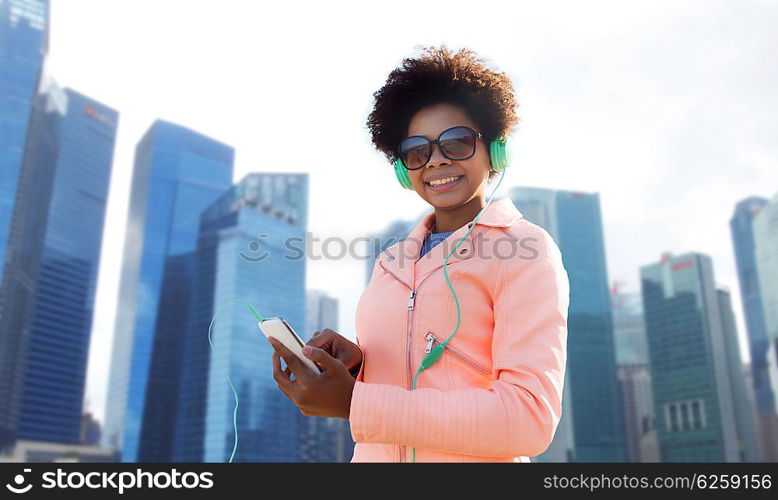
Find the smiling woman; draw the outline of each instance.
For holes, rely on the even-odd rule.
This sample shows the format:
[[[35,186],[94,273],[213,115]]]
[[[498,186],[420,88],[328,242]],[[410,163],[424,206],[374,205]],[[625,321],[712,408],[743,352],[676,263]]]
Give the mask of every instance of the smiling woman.
[[[303,369],[301,362],[277,345],[273,369],[279,386],[305,414],[347,418],[356,444],[352,461],[525,462],[549,447],[561,417],[566,355],[569,284],[558,247],[547,231],[527,221],[507,197],[493,202],[484,195],[489,180],[509,166],[505,143],[517,121],[512,83],[506,76],[490,69],[468,49],[453,53],[444,47],[426,49],[420,57],[403,61],[377,93],[368,124],[374,145],[392,161],[400,185],[413,190],[434,209],[404,239],[386,249],[377,259],[356,311],[357,345],[330,329],[313,336],[304,354],[325,368],[321,375]],[[529,256],[518,252],[528,242],[532,243]],[[286,371],[281,369],[279,354],[289,363]]]

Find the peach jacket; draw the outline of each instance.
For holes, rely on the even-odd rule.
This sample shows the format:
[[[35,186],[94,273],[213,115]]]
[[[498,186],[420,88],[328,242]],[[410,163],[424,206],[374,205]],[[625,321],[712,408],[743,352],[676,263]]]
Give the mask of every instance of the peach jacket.
[[[420,373],[415,390],[411,390],[414,375],[426,351],[449,336],[456,326],[456,307],[442,269],[444,259],[473,223],[463,226],[419,259],[421,246],[434,221],[434,212],[426,215],[404,240],[396,243],[380,254],[356,310],[357,342],[364,356],[353,390],[349,419],[352,436],[356,443],[352,462],[411,462],[411,448],[415,446],[417,462],[524,462],[548,449],[560,420],[565,373],[569,283],[558,246],[546,230],[524,219],[509,197],[493,201],[480,217],[475,228],[448,261],[447,271],[461,306],[461,325],[437,363]]]

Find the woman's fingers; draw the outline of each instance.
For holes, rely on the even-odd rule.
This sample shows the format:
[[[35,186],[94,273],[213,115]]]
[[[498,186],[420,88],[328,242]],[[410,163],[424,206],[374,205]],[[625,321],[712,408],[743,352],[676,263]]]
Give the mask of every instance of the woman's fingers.
[[[309,370],[298,357],[287,348],[280,342],[274,338],[269,337],[269,341],[277,353],[283,358],[291,372],[295,376],[295,380],[307,376]]]
[[[333,357],[329,353],[322,349],[311,346],[307,346],[304,350],[304,354],[310,359],[314,361],[324,368],[325,371],[340,369],[341,370],[346,370],[344,364]],[[305,352],[307,349],[309,352]]]
[[[289,397],[293,399],[290,392],[291,390],[291,385],[295,382],[290,379],[290,372],[288,365],[286,369],[281,369],[281,357],[278,352],[274,350],[272,355],[273,369],[273,377],[280,389]]]
[[[307,345],[313,346],[331,352],[333,347],[333,337],[328,335],[320,334],[317,336],[315,336],[308,340]]]

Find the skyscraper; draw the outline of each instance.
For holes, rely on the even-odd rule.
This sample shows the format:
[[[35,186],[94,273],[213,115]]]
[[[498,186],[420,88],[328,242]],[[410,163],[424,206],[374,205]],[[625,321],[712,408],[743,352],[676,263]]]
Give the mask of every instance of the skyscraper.
[[[0,405],[3,409],[3,434],[15,438],[66,443],[79,443],[84,388],[98,267],[118,116],[116,111],[74,91],[60,88],[51,79],[45,79],[33,107],[6,252],[4,279],[0,291],[0,343],[2,347],[3,371],[0,381]]]
[[[234,448],[233,414],[235,401],[228,379],[228,375],[238,394],[239,402],[237,417],[238,441],[234,462],[299,462],[299,410],[278,388],[272,374],[272,349],[245,305],[232,299],[247,300],[266,317],[282,316],[301,336],[305,325],[305,237],[307,226],[308,174],[249,174],[211,205],[202,215],[198,245],[196,282],[193,288],[190,322],[184,346],[178,416],[175,427],[174,461],[227,462]],[[220,307],[224,307],[215,319],[211,335],[213,352],[207,340],[208,326]]]
[[[614,328],[615,349],[617,363],[621,365],[647,365],[649,361],[648,356],[648,348],[645,333],[645,328],[642,299],[639,293],[626,293],[614,288],[611,292],[612,312]]]
[[[330,328],[337,331],[338,327],[338,299],[330,296],[326,292],[319,290],[308,290],[306,294],[306,326],[304,331],[299,333],[305,341],[309,340],[314,331],[326,328]]]
[[[764,385],[768,386],[773,398],[772,408],[766,405],[761,409],[765,411],[762,419],[767,421],[763,427],[762,442],[769,442],[769,449],[766,453],[766,461],[778,461],[778,192],[755,216],[753,222],[754,250],[759,286],[759,292],[763,309],[766,346],[766,370],[768,374]]]
[[[351,434],[349,421],[344,419],[306,416],[300,414],[300,443],[301,449],[300,462],[350,462],[353,455],[354,445]],[[329,296],[324,292],[317,290],[309,290],[307,294],[306,329],[304,340],[308,341],[313,331],[330,328],[338,332],[338,299]]]
[[[48,29],[48,0],[6,0],[0,2],[0,322],[8,322],[8,317],[3,317],[4,303],[2,288],[7,248],[29,122],[47,49]],[[19,352],[25,345],[20,334],[9,335],[0,328],[0,452],[12,446],[15,439],[18,420],[21,370]]]
[[[654,395],[654,408],[662,462],[734,462],[739,460],[737,427],[727,346],[725,330],[715,285],[711,258],[700,253],[687,253],[674,257],[666,252],[658,263],[642,266],[640,270]]]
[[[659,452],[655,426],[655,418],[653,408],[653,394],[643,313],[642,300],[639,294],[619,292],[615,286],[612,290],[612,306],[618,377],[622,399],[627,451],[627,460],[631,462],[659,462]]]
[[[736,433],[738,440],[738,456],[740,462],[757,462],[761,460],[761,455],[757,441],[756,410],[754,405],[753,388],[747,385],[747,381],[743,374],[743,366],[739,344],[736,324],[731,302],[731,295],[726,287],[718,287],[716,291],[721,318],[730,383],[735,414]]]
[[[48,45],[48,27],[49,5],[47,0],[0,0],[0,263],[5,257],[6,249],[30,117],[34,99],[37,92]],[[3,276],[3,266],[0,264],[0,283]]]
[[[121,460],[127,462],[163,460],[170,456],[180,367],[180,352],[189,312],[189,294],[192,287],[192,269],[202,212],[231,186],[234,152],[233,148],[181,126],[157,120],[141,140],[136,149],[116,321],[103,440],[105,447],[121,451]]]
[[[768,342],[774,344],[778,339],[778,192],[755,217],[753,222],[756,259],[760,290],[763,304],[765,325]]]
[[[547,450],[535,459],[540,462],[626,462],[625,434],[617,372],[603,232],[598,194],[521,187],[510,190],[510,197],[526,219],[546,229],[560,247],[564,266],[568,273],[571,287],[568,320],[568,367],[566,373],[562,416],[553,441]]]
[[[757,261],[754,228],[754,219],[769,202],[764,198],[752,196],[740,201],[736,206],[730,222],[730,226],[736,261],[739,284],[749,346],[752,373],[751,377],[756,404],[758,433],[765,461],[778,461],[778,414],[776,414],[777,399],[768,374],[768,338],[765,323],[765,315],[760,284],[761,278],[757,268]]]

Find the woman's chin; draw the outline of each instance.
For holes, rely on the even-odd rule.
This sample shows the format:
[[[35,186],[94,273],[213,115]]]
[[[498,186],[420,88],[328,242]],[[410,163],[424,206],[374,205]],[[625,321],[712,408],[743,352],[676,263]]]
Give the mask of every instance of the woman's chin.
[[[427,199],[428,203],[436,209],[449,210],[462,206],[467,202],[468,198],[460,194],[451,193],[446,195],[440,194],[433,196],[428,196]]]

